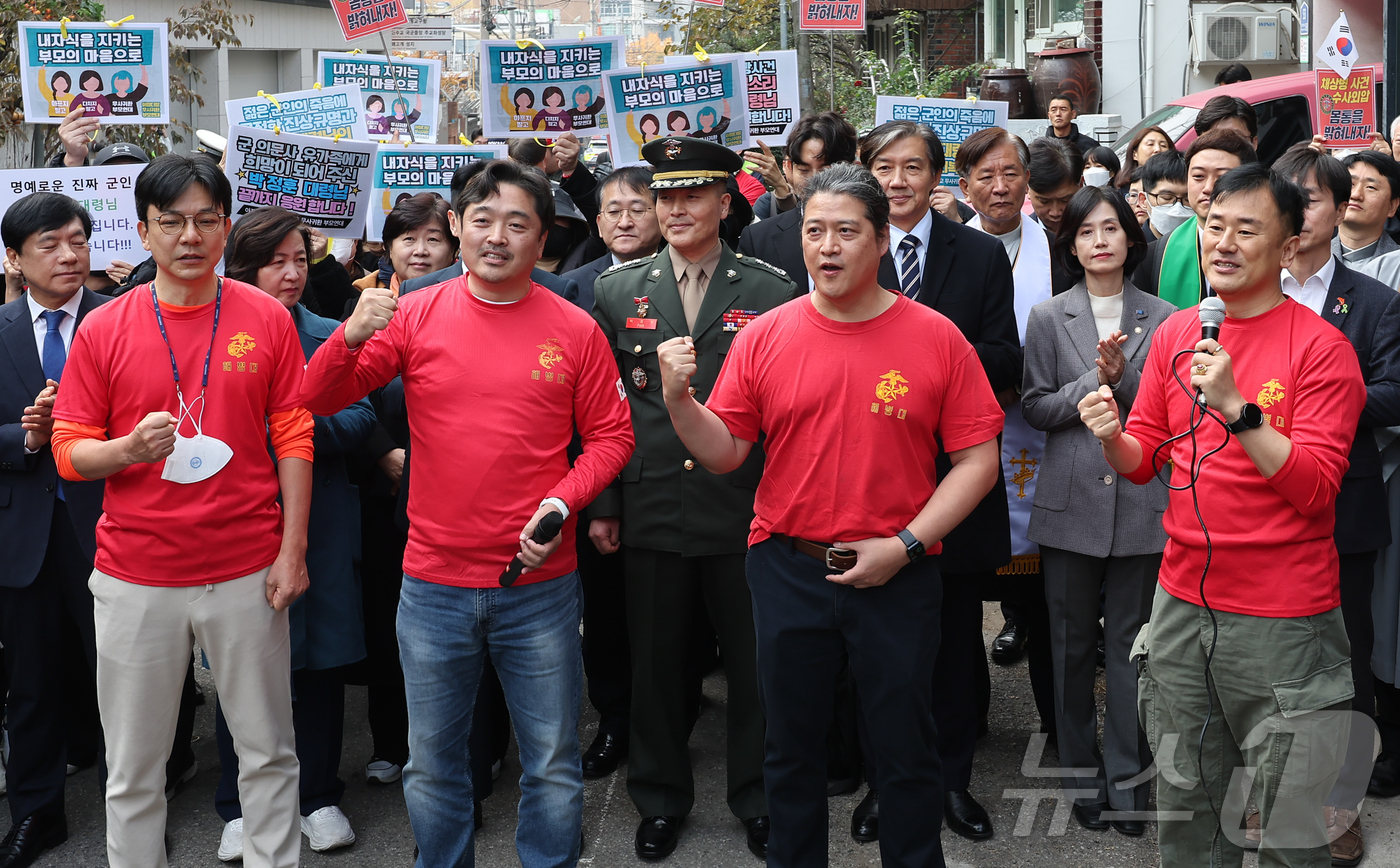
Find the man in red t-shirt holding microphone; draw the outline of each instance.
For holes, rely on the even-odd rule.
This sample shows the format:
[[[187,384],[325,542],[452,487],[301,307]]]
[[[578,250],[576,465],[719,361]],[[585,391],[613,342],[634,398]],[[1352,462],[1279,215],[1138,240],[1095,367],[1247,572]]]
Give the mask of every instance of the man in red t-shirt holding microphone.
[[[765,781],[771,821],[767,864],[784,868],[827,865],[825,745],[841,658],[848,653],[876,755],[883,820],[879,847],[888,864],[943,865],[938,818],[942,807],[942,784],[931,709],[931,672],[939,644],[941,581],[934,558],[943,536],[965,518],[996,482],[1003,417],[974,349],[948,319],[878,284],[879,260],[888,248],[888,201],[875,178],[863,167],[843,163],[820,172],[808,188],[802,230],[804,258],[816,290],[755,319],[737,336],[706,406],[687,391],[697,363],[690,337],[659,345],[664,395],[676,431],[696,459],[715,474],[737,469],[762,434],[768,463],[756,496],[747,571],[753,601],[759,676],[767,719]],[[934,460],[942,447],[954,465],[936,489]]]
[[[1163,520],[1168,536],[1150,621],[1139,635],[1132,654],[1139,663],[1139,709],[1159,767],[1174,770],[1158,780],[1159,848],[1163,867],[1240,864],[1244,833],[1241,822],[1251,779],[1235,772],[1249,770],[1263,821],[1260,863],[1322,866],[1330,863],[1322,806],[1342,765],[1352,688],[1349,645],[1340,608],[1339,563],[1334,540],[1334,506],[1366,394],[1355,352],[1342,332],[1283,294],[1279,279],[1298,251],[1305,196],[1297,185],[1254,163],[1231,170],[1216,183],[1202,236],[1202,264],[1209,286],[1223,301],[1226,315],[1216,338],[1202,338],[1200,311],[1194,307],[1171,316],[1156,332],[1125,432],[1116,400],[1106,386],[1078,403],[1082,420],[1101,441],[1106,458],[1121,475],[1141,485],[1171,462],[1172,494]],[[1189,430],[1200,415],[1197,392],[1212,411],[1193,436],[1166,441]]]

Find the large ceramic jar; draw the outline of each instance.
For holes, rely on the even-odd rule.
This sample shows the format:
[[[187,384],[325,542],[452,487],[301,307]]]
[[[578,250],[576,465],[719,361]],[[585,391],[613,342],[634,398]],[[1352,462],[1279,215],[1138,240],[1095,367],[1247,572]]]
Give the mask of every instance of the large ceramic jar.
[[[1051,97],[1057,93],[1069,94],[1074,100],[1077,111],[1081,114],[1097,113],[1100,105],[1101,89],[1101,76],[1093,57],[1092,50],[1088,48],[1070,48],[1066,49],[1051,49],[1040,52],[1033,68],[1034,94],[1039,106],[1047,111]]]
[[[982,74],[979,99],[986,100],[1006,101],[1009,105],[1009,118],[1015,119],[1040,117],[1040,113],[1037,108],[1031,84],[1026,69],[1004,68],[986,71]]]

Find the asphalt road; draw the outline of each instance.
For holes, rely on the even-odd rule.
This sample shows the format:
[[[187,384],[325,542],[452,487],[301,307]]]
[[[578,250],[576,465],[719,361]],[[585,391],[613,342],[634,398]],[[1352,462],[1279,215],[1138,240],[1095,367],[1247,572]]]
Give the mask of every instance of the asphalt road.
[[[1155,827],[1140,839],[1082,829],[1068,817],[1068,805],[1058,802],[1057,782],[1040,771],[1057,765],[1053,750],[1038,752],[1031,734],[1038,729],[1025,663],[1010,667],[993,666],[991,731],[978,745],[972,793],[990,810],[996,830],[995,838],[974,844],[944,830],[943,841],[950,868],[1146,868],[1157,865]],[[325,854],[312,853],[303,838],[302,864],[311,868],[410,868],[414,846],[400,787],[367,786],[363,771],[370,749],[364,688],[351,687],[348,692],[346,735],[341,774],[348,786],[342,805],[358,836],[355,846]],[[724,806],[724,679],[716,674],[705,682],[706,706],[690,743],[697,788],[695,809],[683,827],[679,848],[664,864],[672,868],[742,868],[761,864],[744,845],[743,827]],[[213,735],[213,686],[208,671],[197,670],[210,703],[199,709],[195,728],[199,775],[169,805],[169,861],[172,868],[212,868],[223,865],[215,856],[223,823],[212,808],[219,763]],[[584,824],[586,845],[579,865],[599,868],[643,864],[633,853],[632,842],[638,817],[626,793],[625,766],[609,778],[587,782]],[[93,769],[70,777],[67,801],[70,841],[35,864],[44,868],[99,868],[106,865],[103,812]],[[494,795],[484,804],[485,824],[477,839],[477,865],[483,868],[512,868],[519,864],[514,851],[519,764],[513,755],[507,758]],[[1368,800],[1364,809],[1368,856],[1364,866],[1400,866],[1400,800]],[[849,836],[849,815],[864,791],[830,799],[830,859],[832,866],[879,866],[878,845],[858,845]],[[988,643],[1000,627],[1000,611],[989,603],[984,630]],[[580,735],[584,746],[592,740],[597,718],[587,707]],[[1246,855],[1245,866],[1258,865],[1254,855]],[[464,806],[464,821],[470,821],[470,808]]]

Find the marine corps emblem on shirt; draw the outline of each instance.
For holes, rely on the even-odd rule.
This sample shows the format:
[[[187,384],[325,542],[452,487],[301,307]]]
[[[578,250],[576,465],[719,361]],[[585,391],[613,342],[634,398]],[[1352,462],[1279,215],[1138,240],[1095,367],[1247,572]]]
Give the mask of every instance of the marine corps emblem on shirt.
[[[1255,403],[1262,409],[1267,409],[1283,400],[1285,396],[1285,389],[1276,377],[1265,383],[1257,395]]]
[[[550,369],[557,363],[563,360],[562,347],[558,344],[558,339],[551,338],[546,340],[543,344],[536,346],[543,351],[538,358],[540,365],[546,369]]]
[[[243,331],[238,331],[231,339],[227,349],[228,354],[236,358],[241,358],[257,347],[252,337],[247,333]]]
[[[876,397],[885,403],[888,404],[908,393],[908,380],[902,376],[898,370],[890,370],[880,378],[875,390]]]
[[[631,373],[631,378],[637,389],[645,389],[648,379],[645,371],[642,367],[638,366]]]

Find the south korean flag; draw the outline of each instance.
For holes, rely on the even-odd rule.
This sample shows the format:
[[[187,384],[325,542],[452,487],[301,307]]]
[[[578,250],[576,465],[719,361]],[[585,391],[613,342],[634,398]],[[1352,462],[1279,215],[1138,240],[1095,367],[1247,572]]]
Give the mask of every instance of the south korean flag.
[[[1344,79],[1349,79],[1350,72],[1360,61],[1358,48],[1352,36],[1345,12],[1342,12],[1316,53],[1316,60],[1330,68]]]

